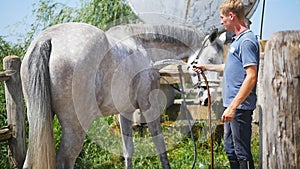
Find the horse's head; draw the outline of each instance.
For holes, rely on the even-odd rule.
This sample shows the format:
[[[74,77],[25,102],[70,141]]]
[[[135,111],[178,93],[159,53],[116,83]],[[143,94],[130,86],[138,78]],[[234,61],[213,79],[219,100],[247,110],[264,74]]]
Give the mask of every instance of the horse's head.
[[[221,34],[220,35],[217,31],[213,31],[211,34],[207,35],[202,43],[202,44],[201,48],[197,50],[194,54],[189,57],[187,62],[189,71],[192,76],[193,83],[196,84],[199,82],[197,75],[192,69],[193,65],[196,64],[222,64],[223,62],[223,47],[226,40],[226,32]],[[218,78],[216,72],[206,72],[207,77],[210,81],[212,79],[214,80]]]
[[[220,34],[216,31],[213,31],[211,34],[207,35],[202,43],[202,44],[201,48],[197,50],[194,54],[189,57],[187,62],[188,66],[188,70],[191,75],[192,82],[194,86],[194,88],[199,91],[198,92],[197,98],[201,100],[205,101],[205,91],[206,90],[202,88],[206,85],[203,83],[201,83],[200,75],[199,75],[194,71],[192,69],[193,65],[196,64],[222,64],[223,62],[223,49],[224,45],[227,40],[226,32]],[[216,84],[219,80],[219,74],[221,74],[217,72],[207,71],[205,74],[209,83],[209,85],[216,85]]]

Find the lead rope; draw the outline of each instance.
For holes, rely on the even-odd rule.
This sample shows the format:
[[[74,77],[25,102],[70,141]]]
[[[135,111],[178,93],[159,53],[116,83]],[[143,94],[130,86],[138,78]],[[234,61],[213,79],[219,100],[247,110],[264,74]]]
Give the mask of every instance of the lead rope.
[[[211,164],[210,169],[214,169],[214,160],[213,143],[213,139],[212,128],[212,124],[211,107],[211,98],[210,91],[207,79],[203,71],[202,70],[200,74],[202,75],[202,76],[205,82],[207,88],[208,98],[208,113],[209,125],[210,141],[210,154]],[[201,80],[199,79],[198,79],[199,81]]]
[[[210,156],[211,162],[210,169],[214,169],[214,161],[213,144],[212,126],[211,108],[211,98],[210,91],[207,79],[203,71],[200,72],[202,73],[200,73],[203,78],[205,82],[208,94],[208,114],[209,124],[210,142]],[[196,58],[191,64],[197,64],[197,62],[199,58],[202,53],[205,44],[208,39],[213,38],[213,36],[217,36],[218,32],[218,29],[214,29],[205,40],[203,43],[203,44],[200,49],[200,50],[197,55]],[[197,73],[198,81],[197,85],[200,85],[201,81],[201,79],[199,73]]]
[[[196,140],[195,140],[192,128],[192,123],[191,125],[190,119],[192,119],[191,115],[186,105],[185,93],[183,85],[182,75],[183,73],[182,69],[182,65],[178,65],[177,67],[179,72],[179,76],[181,87],[181,95],[183,99],[183,100],[182,104],[184,113],[188,122],[189,127],[191,134],[192,139],[194,144],[193,143],[194,149],[194,158],[193,163],[191,168],[194,169],[196,162],[197,157],[197,153]],[[211,107],[211,99],[209,87],[207,79],[204,73],[204,72],[199,73],[201,74],[205,82],[207,88],[208,94],[208,114],[209,124],[210,142],[210,156],[211,162],[210,169],[213,169],[214,167],[214,163],[213,144],[212,126]],[[200,76],[198,73],[198,78],[199,82],[201,81]]]

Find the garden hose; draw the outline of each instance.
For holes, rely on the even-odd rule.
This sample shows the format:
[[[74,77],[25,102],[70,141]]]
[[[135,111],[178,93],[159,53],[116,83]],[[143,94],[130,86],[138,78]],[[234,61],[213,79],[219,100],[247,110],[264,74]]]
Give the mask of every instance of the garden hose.
[[[191,168],[194,169],[196,163],[197,155],[196,140],[195,140],[190,119],[192,119],[191,115],[188,109],[187,109],[185,97],[185,92],[184,90],[182,76],[181,76],[183,73],[182,69],[182,65],[178,65],[179,76],[181,87],[181,95],[183,99],[182,105],[183,107],[184,113],[186,116],[191,134],[192,139],[194,143],[194,158],[193,163]],[[211,107],[211,97],[208,82],[206,77],[203,71],[200,73],[204,80],[207,88],[208,96],[208,115],[210,139],[210,158],[211,160],[210,169],[213,169],[214,167],[214,162],[213,143],[212,126]],[[201,80],[199,74],[198,73],[198,77],[199,83]]]
[[[192,139],[194,144],[194,156],[193,163],[191,168],[194,169],[196,162],[197,157],[197,153],[196,140],[195,140],[192,128],[192,123],[191,125],[190,119],[192,119],[191,115],[186,105],[185,93],[183,83],[182,76],[183,72],[182,69],[182,65],[183,65],[187,64],[185,62],[173,59],[167,59],[159,61],[158,61],[153,64],[152,67],[157,69],[161,69],[163,67],[167,65],[173,64],[177,64],[178,65],[177,67],[178,69],[180,82],[181,86],[181,90],[179,89],[177,89],[178,92],[179,90],[183,99],[182,105],[184,112],[184,113],[186,116],[191,134]],[[210,156],[211,162],[210,169],[213,169],[214,167],[214,163],[213,144],[212,125],[211,108],[211,97],[208,82],[206,77],[203,71],[200,73],[204,80],[207,88],[208,94],[208,113],[210,140]],[[200,76],[198,73],[198,78],[199,82],[201,81]]]
[[[192,118],[190,113],[188,109],[187,109],[185,96],[185,92],[184,90],[182,76],[181,76],[183,73],[182,69],[182,65],[178,65],[177,68],[178,68],[180,84],[181,84],[181,96],[183,99],[182,104],[181,102],[181,106],[183,109],[184,115],[185,115],[188,122],[189,129],[191,134],[191,137],[193,141],[194,151],[194,156],[193,163],[191,168],[194,169],[196,162],[197,156],[197,152],[196,141],[194,137],[194,134],[192,129],[192,125],[190,121]]]

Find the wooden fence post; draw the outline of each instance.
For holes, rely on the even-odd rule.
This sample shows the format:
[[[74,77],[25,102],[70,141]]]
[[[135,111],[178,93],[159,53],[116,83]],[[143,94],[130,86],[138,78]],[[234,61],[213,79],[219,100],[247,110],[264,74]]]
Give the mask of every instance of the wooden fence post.
[[[22,88],[20,76],[20,69],[21,61],[19,57],[15,56],[8,56],[3,59],[3,66],[5,70],[11,70],[16,71],[5,83],[5,90],[6,106],[8,123],[13,129],[13,133],[12,137],[8,140],[9,148],[9,156],[10,168],[17,168],[21,169],[25,159],[26,154],[25,135],[25,118],[23,100]]]
[[[257,104],[253,114],[253,120],[254,122],[258,122],[259,126],[259,163],[258,168],[261,169],[262,167],[262,111],[264,102],[263,97],[264,90],[263,86],[264,78],[263,70],[264,64],[264,56],[265,48],[267,41],[268,40],[261,40],[259,41],[260,47],[260,61],[258,78],[257,87],[256,93],[257,91]]]
[[[283,169],[300,168],[300,95],[299,97],[300,89],[300,85],[299,81],[300,77],[300,31],[285,31],[274,33],[267,43],[265,49],[263,77],[264,78],[263,87],[264,91],[263,94],[264,102],[262,118],[262,128],[263,132],[262,136],[263,160],[262,169]]]

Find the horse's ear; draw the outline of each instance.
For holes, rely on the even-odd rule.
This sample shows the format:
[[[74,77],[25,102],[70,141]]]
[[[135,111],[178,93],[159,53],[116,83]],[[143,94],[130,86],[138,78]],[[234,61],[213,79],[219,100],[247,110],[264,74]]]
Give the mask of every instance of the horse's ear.
[[[209,38],[209,39],[211,43],[215,41],[218,36],[218,29],[217,28],[215,29],[210,33]]]

